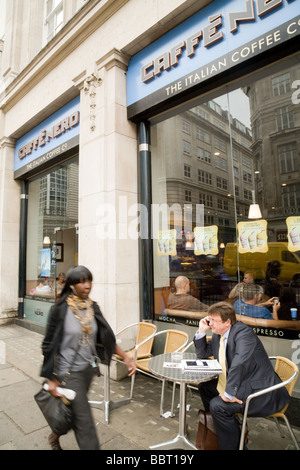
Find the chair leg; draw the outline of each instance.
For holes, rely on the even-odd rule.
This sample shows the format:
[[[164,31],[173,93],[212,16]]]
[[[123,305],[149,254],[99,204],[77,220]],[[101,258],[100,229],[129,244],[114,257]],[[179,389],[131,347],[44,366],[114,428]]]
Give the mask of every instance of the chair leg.
[[[161,397],[160,408],[160,416],[164,415],[163,414],[164,400],[165,386],[166,380],[164,379],[163,378],[162,383]]]
[[[131,382],[130,395],[130,399],[134,398],[133,397],[133,392],[135,380],[135,375],[137,374],[133,374],[131,377]]]
[[[300,450],[294,433],[286,416],[284,415],[283,414],[284,420],[285,422],[291,437],[297,450]]]
[[[174,409],[175,396],[176,390],[176,382],[173,382],[172,398],[171,407],[171,417],[174,417],[175,416]]]
[[[282,438],[286,437],[285,436],[285,433],[284,433],[280,424],[278,418],[274,417],[275,423],[276,421],[277,428]]]

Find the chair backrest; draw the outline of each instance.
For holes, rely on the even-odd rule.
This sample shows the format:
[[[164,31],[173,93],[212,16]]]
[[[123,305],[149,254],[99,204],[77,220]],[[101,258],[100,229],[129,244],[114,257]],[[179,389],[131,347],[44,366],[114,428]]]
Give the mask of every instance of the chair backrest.
[[[290,360],[284,357],[280,356],[276,356],[276,357],[272,359],[276,359],[275,368],[274,366],[275,371],[283,382],[291,377],[294,373],[296,370],[297,374],[293,381],[292,381],[286,385],[286,388],[290,396],[291,396],[298,377],[299,371],[299,370],[296,364]]]
[[[139,344],[146,339],[151,335],[155,333],[157,328],[154,324],[146,322],[140,322],[138,325],[136,344]],[[151,354],[152,347],[153,345],[154,337],[152,337],[138,348],[137,353],[137,358],[141,357],[145,357]]]
[[[182,348],[187,344],[189,339],[188,334],[182,331],[178,330],[167,330],[165,344],[164,353],[170,353]]]

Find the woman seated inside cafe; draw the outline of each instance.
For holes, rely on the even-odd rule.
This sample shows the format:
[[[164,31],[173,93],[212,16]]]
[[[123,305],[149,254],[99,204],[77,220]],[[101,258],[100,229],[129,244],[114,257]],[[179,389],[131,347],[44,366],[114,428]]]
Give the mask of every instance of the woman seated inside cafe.
[[[247,284],[241,287],[241,300],[236,300],[234,304],[234,308],[237,314],[239,314],[255,318],[273,319],[272,312],[266,307],[273,307],[274,302],[274,298],[265,301],[263,306],[261,305],[263,298],[264,292],[262,287],[256,284]]]
[[[282,289],[279,296],[279,303],[274,303],[273,308],[273,318],[280,320],[292,320],[291,313],[291,308],[297,308],[297,315],[296,320],[300,320],[300,306],[296,299],[296,294],[295,290],[291,287],[287,287]]]

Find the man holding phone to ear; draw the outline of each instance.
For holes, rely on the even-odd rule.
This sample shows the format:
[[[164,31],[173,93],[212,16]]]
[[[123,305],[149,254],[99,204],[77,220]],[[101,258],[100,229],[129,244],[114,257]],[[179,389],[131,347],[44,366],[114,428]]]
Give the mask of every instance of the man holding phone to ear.
[[[243,412],[246,399],[250,394],[281,382],[275,371],[261,342],[250,326],[236,320],[235,310],[228,302],[220,302],[208,308],[208,316],[200,320],[199,327],[194,338],[194,342],[198,359],[204,359],[213,356],[223,365],[222,355],[224,350],[224,372],[216,379],[199,384],[199,391],[206,411],[210,411],[213,418],[219,442],[220,450],[235,450],[239,449],[240,429],[235,414]],[[291,400],[287,391],[284,387],[273,392],[258,397],[251,402],[249,408],[249,416],[267,416],[283,408]],[[206,341],[206,333],[210,328],[212,332],[212,340]]]

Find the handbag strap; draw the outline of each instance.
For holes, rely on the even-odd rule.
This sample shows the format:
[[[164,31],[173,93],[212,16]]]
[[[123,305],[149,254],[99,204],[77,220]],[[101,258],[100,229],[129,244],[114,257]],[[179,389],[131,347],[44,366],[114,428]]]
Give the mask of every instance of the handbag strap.
[[[68,380],[70,375],[71,375],[71,371],[73,366],[75,362],[76,357],[80,347],[80,341],[78,341],[77,347],[74,355],[70,366],[69,371],[67,371],[64,377],[61,382],[61,384],[64,388],[66,386],[67,380]]]

